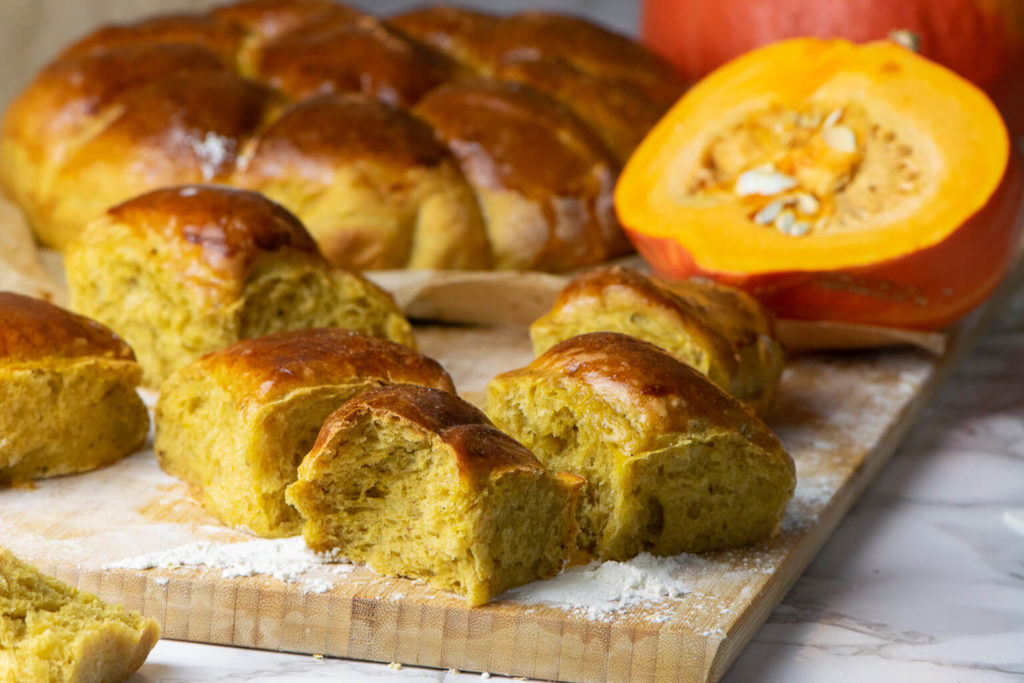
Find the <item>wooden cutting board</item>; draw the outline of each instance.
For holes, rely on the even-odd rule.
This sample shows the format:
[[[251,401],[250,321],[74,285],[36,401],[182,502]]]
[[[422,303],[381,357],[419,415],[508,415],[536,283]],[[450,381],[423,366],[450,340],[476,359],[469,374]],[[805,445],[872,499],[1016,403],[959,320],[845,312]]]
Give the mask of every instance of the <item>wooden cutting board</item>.
[[[150,450],[101,471],[38,483],[35,489],[0,490],[0,541],[25,559],[68,582],[158,619],[166,638],[569,681],[702,681],[718,679],[827,539],[847,509],[894,450],[913,419],[1004,299],[999,295],[955,332],[944,354],[938,357],[916,350],[802,356],[792,360],[785,373],[776,415],[769,421],[796,461],[799,482],[781,536],[745,549],[683,557],[677,574],[690,588],[685,595],[606,617],[589,618],[584,611],[504,601],[469,610],[461,599],[407,580],[380,577],[363,567],[342,575],[325,566],[310,575],[331,585],[327,592],[311,592],[308,583],[288,583],[266,576],[225,578],[220,569],[198,568],[130,570],[102,568],[126,558],[201,541],[223,544],[252,541],[247,534],[222,527],[190,499],[184,485],[160,472]],[[464,396],[477,400],[486,381],[499,371],[524,364],[532,358],[525,327],[484,328],[430,327],[418,330],[422,350],[446,365]]]

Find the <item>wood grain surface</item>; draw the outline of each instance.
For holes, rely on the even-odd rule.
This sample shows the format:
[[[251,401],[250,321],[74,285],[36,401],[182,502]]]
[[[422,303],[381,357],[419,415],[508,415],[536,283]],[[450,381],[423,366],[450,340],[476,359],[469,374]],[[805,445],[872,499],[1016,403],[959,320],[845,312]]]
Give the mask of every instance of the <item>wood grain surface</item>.
[[[681,556],[677,577],[690,586],[686,595],[592,619],[583,611],[503,599],[484,607],[468,609],[462,599],[405,579],[381,577],[362,567],[341,575],[326,564],[309,575],[331,583],[326,592],[312,592],[307,583],[289,583],[267,576],[225,578],[220,569],[196,568],[129,570],[103,567],[137,555],[204,541],[222,545],[253,540],[247,533],[223,527],[191,499],[185,485],[159,471],[151,451],[140,452],[113,466],[91,473],[39,482],[35,488],[0,490],[1,542],[26,559],[70,583],[158,619],[166,638],[569,681],[717,681],[826,540],[829,534],[895,448],[915,416],[1006,297],[1000,294],[956,329],[942,357],[916,350],[807,355],[792,358],[785,372],[776,413],[769,421],[797,463],[798,486],[779,537],[754,546],[725,552]],[[498,372],[527,363],[532,356],[524,326],[488,328],[427,327],[417,330],[422,350],[446,365],[464,396],[479,402],[485,382]]]

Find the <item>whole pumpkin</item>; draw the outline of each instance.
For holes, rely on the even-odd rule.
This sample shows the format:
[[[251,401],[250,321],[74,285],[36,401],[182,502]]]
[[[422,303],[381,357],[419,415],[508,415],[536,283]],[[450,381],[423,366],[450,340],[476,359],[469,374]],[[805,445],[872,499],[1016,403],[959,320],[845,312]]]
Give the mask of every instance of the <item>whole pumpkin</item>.
[[[738,55],[771,42],[796,36],[839,37],[858,42],[887,38],[893,30],[908,30],[918,37],[920,54],[944,65],[984,89],[1001,109],[1011,131],[1024,135],[1024,0],[646,0],[642,20],[644,42],[671,61],[686,79],[693,82]]]

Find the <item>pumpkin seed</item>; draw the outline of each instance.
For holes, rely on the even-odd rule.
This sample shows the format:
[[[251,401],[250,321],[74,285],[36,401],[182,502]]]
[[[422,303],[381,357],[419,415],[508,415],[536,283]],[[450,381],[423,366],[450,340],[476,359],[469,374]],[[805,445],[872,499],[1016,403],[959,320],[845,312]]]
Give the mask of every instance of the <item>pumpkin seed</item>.
[[[797,185],[797,181],[792,177],[774,170],[769,170],[763,167],[759,167],[744,172],[739,175],[734,186],[734,192],[740,196],[760,195],[765,196],[772,196],[791,189]]]
[[[796,205],[800,212],[806,215],[816,215],[820,209],[820,202],[814,195],[804,192],[795,194],[795,199]]]
[[[807,234],[810,230],[810,224],[806,221],[796,221],[791,227],[788,232],[790,235],[799,237]]]
[[[843,124],[824,129],[822,135],[825,143],[832,149],[837,152],[844,153],[852,153],[856,152],[857,148],[856,136],[853,130]]]
[[[795,216],[793,212],[789,210],[786,210],[781,213],[775,222],[775,226],[780,232],[788,234],[795,222]]]
[[[823,125],[825,129],[831,128],[837,124],[844,114],[843,108],[837,108],[831,112],[826,118]]]
[[[759,210],[753,218],[754,222],[761,225],[770,225],[775,222],[779,215],[783,211],[784,203],[782,200],[776,200],[769,203]]]

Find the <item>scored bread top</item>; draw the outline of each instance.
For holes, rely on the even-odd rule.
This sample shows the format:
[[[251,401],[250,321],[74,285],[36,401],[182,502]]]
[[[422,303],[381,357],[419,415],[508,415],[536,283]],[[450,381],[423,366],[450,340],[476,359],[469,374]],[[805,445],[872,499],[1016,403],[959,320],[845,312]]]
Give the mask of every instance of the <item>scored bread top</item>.
[[[455,389],[450,377],[438,362],[401,344],[367,336],[357,332],[335,328],[315,328],[270,334],[259,338],[240,341],[206,355],[179,371],[193,376],[208,377],[234,396],[241,407],[262,405],[282,398],[291,392],[305,387],[379,380],[388,383],[417,383],[454,393]]]
[[[57,359],[69,359],[93,356],[119,360],[134,361],[135,357],[131,348],[106,326],[42,300],[10,292],[0,292],[0,364]]]
[[[769,428],[735,399],[716,386],[701,373],[680,361],[659,347],[631,336],[610,332],[595,332],[570,338],[552,347],[524,368],[500,374],[494,381],[527,379],[535,382],[578,383],[587,387],[622,414],[643,433],[655,439],[681,434],[702,434],[737,431],[748,440],[768,451],[782,450],[781,444]]]
[[[367,391],[347,402],[326,420],[314,445],[302,466],[302,473],[315,472],[322,464],[321,459],[328,461],[332,456],[329,445],[335,437],[368,415],[376,419],[389,417],[413,425],[426,432],[435,435],[452,449],[461,476],[468,480],[484,479],[491,475],[509,471],[544,473],[544,467],[528,449],[493,425],[483,412],[453,393],[411,384],[394,384]]]
[[[89,231],[102,231],[105,224],[121,225],[144,237],[155,236],[167,247],[160,257],[165,263],[181,261],[177,271],[186,277],[223,282],[244,282],[257,257],[262,253],[289,250],[326,265],[314,240],[302,224],[287,210],[257,193],[218,186],[188,185],[155,190],[113,207]]]

